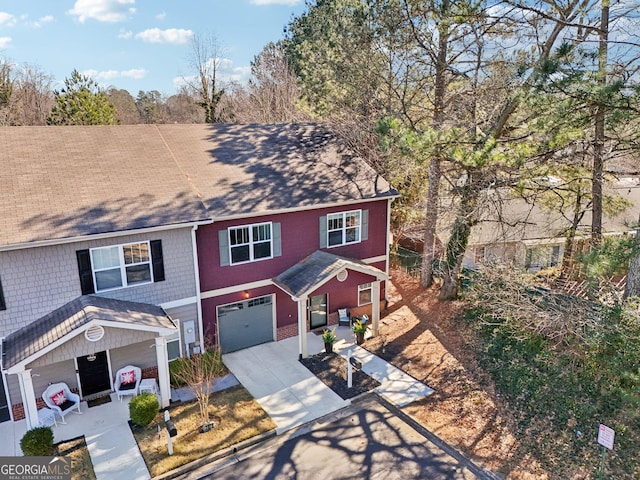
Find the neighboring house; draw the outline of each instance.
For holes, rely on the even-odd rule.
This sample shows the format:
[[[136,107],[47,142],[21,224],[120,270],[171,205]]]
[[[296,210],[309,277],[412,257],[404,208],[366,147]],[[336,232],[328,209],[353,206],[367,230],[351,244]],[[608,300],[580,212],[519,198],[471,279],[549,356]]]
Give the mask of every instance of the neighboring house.
[[[338,307],[351,308],[353,314],[370,314],[374,332],[384,303],[388,264],[388,236],[391,200],[398,194],[363,161],[344,149],[320,127],[310,125],[152,125],[81,127],[11,127],[0,129],[0,336],[2,340],[2,384],[0,388],[0,420],[25,418],[35,426],[42,393],[50,383],[63,381],[85,398],[114,389],[114,374],[122,365],[139,365],[147,377],[158,378],[162,405],[169,404],[168,360],[216,344],[225,352],[300,334],[300,355],[306,355],[305,331],[336,323]]]
[[[523,199],[504,196],[498,200],[495,193],[486,195],[483,204],[482,221],[473,226],[463,264],[467,268],[474,269],[481,263],[491,263],[496,262],[511,263],[533,273],[549,267],[559,266],[562,262],[565,248],[565,234],[570,224],[568,220],[559,213],[527,203]],[[616,217],[603,216],[603,236],[631,234],[640,217],[640,179],[636,177],[625,177],[608,184],[605,189],[606,194],[624,198],[632,205]],[[574,249],[590,239],[591,231],[591,212],[587,211],[579,224],[575,239]]]

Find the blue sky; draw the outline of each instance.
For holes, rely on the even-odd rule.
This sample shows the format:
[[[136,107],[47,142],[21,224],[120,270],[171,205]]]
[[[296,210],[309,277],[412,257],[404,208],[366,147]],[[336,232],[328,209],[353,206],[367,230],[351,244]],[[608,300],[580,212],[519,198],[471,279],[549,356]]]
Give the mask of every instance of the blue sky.
[[[113,86],[126,89],[135,97],[140,90],[157,90],[166,95],[174,94],[181,79],[194,73],[189,66],[192,35],[215,35],[224,51],[221,67],[224,78],[242,80],[248,78],[250,62],[269,41],[277,41],[283,37],[283,29],[293,16],[299,16],[305,9],[304,0],[0,0],[0,57],[21,65],[26,63],[37,66],[41,71],[53,75],[58,88],[74,69],[89,75],[103,86]]]

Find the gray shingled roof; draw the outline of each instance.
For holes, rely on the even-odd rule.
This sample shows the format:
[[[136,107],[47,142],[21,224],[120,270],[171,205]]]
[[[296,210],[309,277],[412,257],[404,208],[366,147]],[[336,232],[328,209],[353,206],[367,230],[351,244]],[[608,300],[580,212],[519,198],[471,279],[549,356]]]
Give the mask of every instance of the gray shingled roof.
[[[154,331],[161,329],[176,329],[175,325],[162,308],[154,305],[93,296],[83,295],[16,331],[5,338],[2,345],[3,369],[7,369],[33,356],[55,342],[92,321],[112,322],[114,327],[124,324],[134,324],[138,327],[142,326]]]
[[[369,274],[382,279],[388,278],[386,273],[377,268],[359,261],[338,256],[322,251],[318,250],[277,276],[273,280],[274,284],[293,297],[299,298],[303,295],[310,293],[324,283],[334,277],[341,271],[345,269],[350,269]]]
[[[186,172],[214,218],[242,215],[267,213],[275,211],[362,200],[397,195],[396,191],[365,162],[346,149],[325,129],[317,124],[241,125],[219,125],[157,125],[160,131],[182,168]]]
[[[284,125],[144,125],[96,126],[0,127],[0,247],[144,228],[202,221],[212,218],[241,216],[397,195],[395,191],[365,163],[340,146],[331,135],[315,124]]]
[[[149,125],[129,126],[98,126],[0,127],[0,140],[0,246],[113,232],[208,220],[209,215],[181,173],[157,129]]]

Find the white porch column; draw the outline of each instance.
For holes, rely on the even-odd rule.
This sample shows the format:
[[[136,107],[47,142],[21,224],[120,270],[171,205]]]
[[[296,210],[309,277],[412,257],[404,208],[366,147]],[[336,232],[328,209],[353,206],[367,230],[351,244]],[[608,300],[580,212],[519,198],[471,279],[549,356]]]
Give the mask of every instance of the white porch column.
[[[166,343],[166,337],[158,336],[155,339],[158,375],[158,380],[160,392],[160,404],[161,408],[165,408],[169,406],[170,400],[170,381]]]
[[[31,374],[31,368],[20,372],[18,372],[18,377],[24,411],[28,429],[36,428],[39,424],[36,401]]]
[[[307,297],[308,296],[304,295],[297,299],[298,315],[298,328],[299,348],[299,352],[300,358],[307,358],[307,330],[306,326],[307,316]]]
[[[373,336],[379,336],[380,307],[380,282],[381,281],[377,280],[372,283],[372,324]]]

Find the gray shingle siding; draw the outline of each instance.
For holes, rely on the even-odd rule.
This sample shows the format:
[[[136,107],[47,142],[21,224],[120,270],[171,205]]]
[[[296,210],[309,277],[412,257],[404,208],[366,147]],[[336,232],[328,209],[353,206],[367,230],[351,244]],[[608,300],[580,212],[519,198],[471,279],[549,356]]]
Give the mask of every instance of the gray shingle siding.
[[[126,235],[106,239],[92,240],[61,245],[0,252],[0,273],[2,277],[7,310],[0,311],[0,336],[6,336],[12,332],[32,322],[81,295],[80,283],[76,255],[77,250],[139,241],[161,239],[164,256],[165,281],[104,292],[97,294],[105,297],[154,304],[159,304],[196,296],[193,258],[190,227],[144,234]]]

